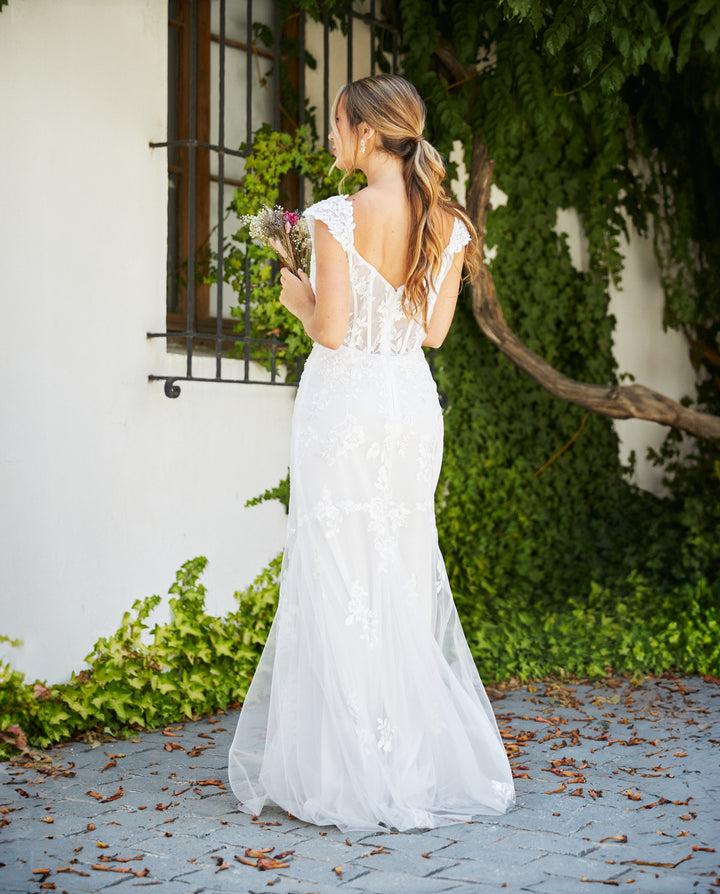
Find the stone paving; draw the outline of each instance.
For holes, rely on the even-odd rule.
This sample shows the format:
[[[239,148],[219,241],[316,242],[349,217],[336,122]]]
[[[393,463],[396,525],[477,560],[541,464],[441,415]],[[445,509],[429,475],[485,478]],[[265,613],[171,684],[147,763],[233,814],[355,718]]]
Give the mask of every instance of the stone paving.
[[[4,894],[120,892],[150,888],[159,894],[272,894],[433,892],[571,894],[606,890],[607,886],[652,894],[720,893],[720,680],[666,676],[634,684],[624,678],[597,684],[540,683],[505,693],[490,691],[516,776],[518,805],[506,815],[412,833],[349,834],[308,825],[278,810],[267,810],[257,819],[240,813],[226,783],[226,757],[237,715],[232,712],[111,743],[74,743],[0,767],[0,890]]]

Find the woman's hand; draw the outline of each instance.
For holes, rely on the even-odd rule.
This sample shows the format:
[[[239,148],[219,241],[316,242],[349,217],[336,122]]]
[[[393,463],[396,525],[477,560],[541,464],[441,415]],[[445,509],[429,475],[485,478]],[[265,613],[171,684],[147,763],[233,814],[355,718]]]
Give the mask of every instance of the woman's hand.
[[[280,279],[282,290],[280,296],[281,303],[301,321],[308,336],[315,342],[334,350],[340,347],[344,340],[348,326],[350,299],[350,283],[348,260],[343,248],[331,234],[323,222],[317,221],[315,227],[315,239],[313,247],[316,260],[316,283],[317,293],[313,291],[308,276],[301,270],[296,277],[287,267],[281,270]]]
[[[282,288],[280,295],[280,301],[288,310],[305,324],[308,318],[313,316],[315,308],[315,296],[306,273],[301,270],[296,277],[288,268],[282,267],[280,274],[280,280]]]

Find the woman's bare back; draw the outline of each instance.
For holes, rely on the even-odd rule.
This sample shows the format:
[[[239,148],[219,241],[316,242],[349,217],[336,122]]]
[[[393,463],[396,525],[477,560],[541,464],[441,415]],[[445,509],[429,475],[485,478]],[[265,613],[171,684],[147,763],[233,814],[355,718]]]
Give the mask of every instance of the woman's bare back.
[[[410,237],[411,214],[409,204],[403,183],[384,186],[367,187],[352,197],[355,226],[354,243],[356,251],[379,272],[382,277],[396,289],[405,283],[408,272],[408,245]],[[447,243],[451,234],[453,221],[450,215],[443,214],[443,242]]]

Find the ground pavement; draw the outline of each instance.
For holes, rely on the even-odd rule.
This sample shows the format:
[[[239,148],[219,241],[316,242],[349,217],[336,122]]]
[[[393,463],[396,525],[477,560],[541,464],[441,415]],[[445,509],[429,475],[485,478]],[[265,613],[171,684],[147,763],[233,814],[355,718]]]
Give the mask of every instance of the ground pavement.
[[[60,747],[23,763],[0,765],[0,893],[55,891],[73,894],[151,890],[160,894],[246,894],[302,894],[336,892],[375,894],[452,892],[562,894],[591,894],[611,887],[653,894],[720,893],[720,685],[713,679],[665,677],[635,685],[624,679],[598,685],[545,683],[491,695],[516,775],[518,805],[506,815],[412,833],[352,834],[308,825],[276,809],[254,819],[239,812],[226,784],[226,755],[237,716],[231,712],[121,741]]]

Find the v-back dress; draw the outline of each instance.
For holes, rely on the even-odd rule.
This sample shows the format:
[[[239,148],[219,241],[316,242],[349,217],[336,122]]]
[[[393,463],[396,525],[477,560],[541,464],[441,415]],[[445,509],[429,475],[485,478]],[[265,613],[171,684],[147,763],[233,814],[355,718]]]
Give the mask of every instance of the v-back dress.
[[[315,344],[305,366],[297,394],[292,423],[289,520],[277,612],[239,719],[229,758],[229,780],[243,810],[257,815],[268,801],[309,822],[352,830],[428,828],[465,820],[476,814],[500,814],[515,802],[512,775],[495,719],[461,628],[438,544],[433,502],[442,458],[443,426],[437,391],[421,347],[425,331],[401,309],[402,288],[396,289],[355,250],[352,201],[338,195],[313,205],[305,213],[312,236],[316,219],[322,221],[347,254],[352,292],[347,337],[337,351]],[[466,227],[457,219],[430,299],[428,317],[454,256],[470,240]]]

